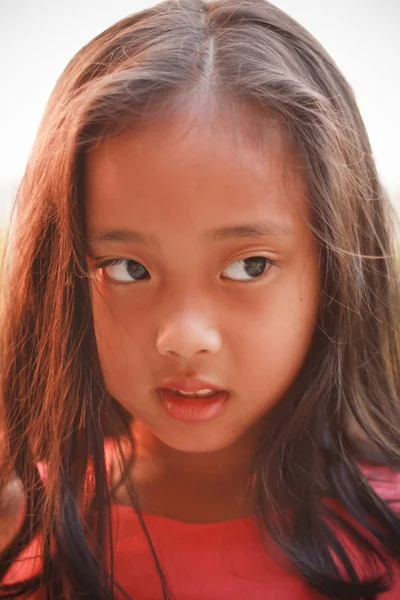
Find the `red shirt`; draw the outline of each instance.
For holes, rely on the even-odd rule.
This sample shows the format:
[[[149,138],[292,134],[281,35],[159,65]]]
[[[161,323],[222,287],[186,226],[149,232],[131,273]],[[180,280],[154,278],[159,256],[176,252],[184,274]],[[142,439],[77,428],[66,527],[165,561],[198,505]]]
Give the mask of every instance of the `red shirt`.
[[[257,526],[254,517],[241,518],[217,523],[192,524],[144,512],[144,518],[158,557],[177,600],[263,600],[316,600],[324,598],[299,577],[289,573],[269,554],[260,540]],[[130,506],[114,503],[112,507],[113,539],[115,579],[136,600],[162,600],[161,584],[146,540],[135,512]],[[39,554],[38,539],[35,539],[22,555],[22,562],[14,563],[3,583],[15,582],[40,571],[41,559],[34,554]],[[375,489],[385,498],[400,497],[400,474],[391,479],[390,483],[373,482]],[[381,595],[382,600],[400,600],[400,565],[394,565],[395,585],[393,589]],[[110,465],[110,445],[106,450],[108,466]],[[38,593],[31,600],[41,600],[45,597]]]

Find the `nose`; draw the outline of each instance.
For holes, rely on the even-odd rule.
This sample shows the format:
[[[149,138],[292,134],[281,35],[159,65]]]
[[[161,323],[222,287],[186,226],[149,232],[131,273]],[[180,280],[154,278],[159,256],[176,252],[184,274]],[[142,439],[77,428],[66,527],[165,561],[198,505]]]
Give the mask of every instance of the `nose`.
[[[158,352],[162,355],[174,355],[186,358],[190,358],[199,353],[206,353],[215,354],[219,352],[222,344],[221,337],[218,331],[213,327],[203,318],[197,315],[177,314],[175,318],[168,321],[159,331],[156,344]]]

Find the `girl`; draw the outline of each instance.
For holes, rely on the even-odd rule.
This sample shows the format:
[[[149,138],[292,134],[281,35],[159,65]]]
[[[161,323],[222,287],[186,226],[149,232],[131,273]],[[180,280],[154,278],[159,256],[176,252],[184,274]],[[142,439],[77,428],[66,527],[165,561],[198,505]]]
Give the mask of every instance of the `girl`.
[[[367,136],[350,87],[326,52],[301,26],[265,0],[169,0],[116,23],[79,51],[62,74],[49,101],[18,195],[2,325],[1,367],[4,420],[2,467],[3,529],[0,598],[187,599],[399,599],[400,520],[399,516],[400,418],[399,286],[394,243],[394,218],[376,173]]]

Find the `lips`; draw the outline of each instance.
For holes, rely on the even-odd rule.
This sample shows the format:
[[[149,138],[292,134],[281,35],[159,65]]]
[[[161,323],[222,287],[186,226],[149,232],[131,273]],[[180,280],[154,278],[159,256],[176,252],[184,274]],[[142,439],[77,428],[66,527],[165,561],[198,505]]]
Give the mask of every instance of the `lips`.
[[[225,409],[231,393],[222,391],[213,391],[212,396],[208,397],[194,396],[180,396],[170,388],[163,388],[157,390],[161,404],[168,416],[176,421],[181,421],[189,423],[198,423],[207,422],[216,419]]]

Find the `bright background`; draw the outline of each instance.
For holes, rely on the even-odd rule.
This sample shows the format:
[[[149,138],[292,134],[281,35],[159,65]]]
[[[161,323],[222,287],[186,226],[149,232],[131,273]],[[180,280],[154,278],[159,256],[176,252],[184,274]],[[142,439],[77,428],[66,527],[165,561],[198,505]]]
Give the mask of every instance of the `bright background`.
[[[46,102],[58,77],[72,56],[93,37],[119,19],[142,8],[155,4],[152,0],[68,0],[0,0],[0,44],[2,93],[0,99],[0,223],[7,223],[11,204],[26,163]],[[275,4],[290,14],[306,27],[329,51],[353,87],[368,131],[380,176],[400,214],[400,164],[399,151],[400,117],[400,0],[384,0],[368,2],[364,0],[276,0]]]

